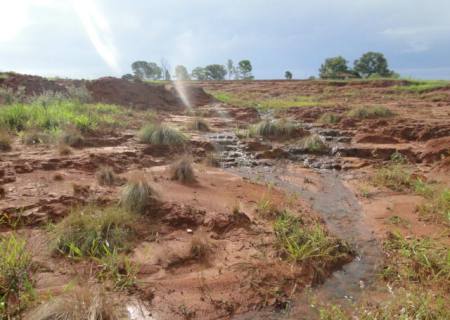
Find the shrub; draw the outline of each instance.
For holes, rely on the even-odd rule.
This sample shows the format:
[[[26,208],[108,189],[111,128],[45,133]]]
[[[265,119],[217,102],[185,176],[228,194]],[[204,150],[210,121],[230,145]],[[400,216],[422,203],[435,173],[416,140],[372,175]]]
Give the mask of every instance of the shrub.
[[[353,109],[348,112],[348,116],[353,118],[364,119],[383,118],[390,117],[394,115],[394,113],[387,108],[386,107],[378,106],[374,106],[370,107],[358,107]]]
[[[5,130],[1,130],[0,128],[0,151],[7,151],[11,150],[11,137],[9,133]]]
[[[70,85],[72,86],[67,86],[67,90],[69,98],[79,102],[80,103],[88,103],[92,101],[92,97],[90,93],[87,89],[85,85],[76,86],[74,85]]]
[[[156,197],[156,193],[146,181],[141,179],[135,179],[128,182],[123,189],[120,201],[121,206],[127,210],[131,212],[143,214],[149,209],[154,202]]]
[[[171,165],[170,169],[171,173],[171,179],[174,180],[178,181],[182,183],[192,183],[196,181],[194,170],[192,164],[192,160],[189,158],[185,157]]]
[[[0,237],[0,316],[4,316],[8,319],[16,313],[21,310],[23,306],[32,296],[31,267],[31,257],[27,250],[25,241],[13,235],[8,235],[4,237]],[[10,305],[10,301],[17,301],[19,305]]]
[[[260,136],[268,138],[289,138],[293,137],[297,134],[300,127],[296,124],[290,121],[286,120],[264,120],[259,123],[254,125],[250,127],[249,132],[250,136]]]
[[[338,123],[341,119],[341,116],[335,113],[328,112],[323,114],[322,114],[318,121],[318,122],[326,124],[334,124]]]
[[[142,128],[138,134],[139,140],[143,143],[158,145],[183,145],[186,141],[186,137],[182,133],[175,129],[163,124],[162,125],[150,124]]]
[[[206,132],[210,131],[210,129],[208,123],[204,120],[200,118],[196,118],[190,123],[189,127],[194,130]]]
[[[111,186],[115,184],[117,180],[117,177],[111,167],[103,166],[96,172],[96,177],[99,184],[100,185],[107,186]]]
[[[192,257],[198,260],[206,260],[212,251],[211,245],[208,239],[205,234],[199,235],[195,234],[192,238],[191,242],[190,253]]]
[[[81,257],[85,256],[96,257],[102,257],[114,250],[123,250],[127,248],[127,241],[131,238],[133,231],[133,223],[137,220],[134,215],[126,212],[117,207],[107,207],[103,208],[91,205],[73,210],[68,216],[58,223],[53,231],[54,241],[53,246],[55,250],[71,257]]]
[[[84,143],[84,139],[81,133],[78,129],[71,127],[73,128],[67,128],[61,133],[60,138],[60,143],[62,143],[68,146],[73,147],[81,147]]]
[[[325,153],[328,151],[328,147],[319,135],[315,134],[313,134],[303,139],[302,142],[303,147],[309,152],[312,153],[316,153],[320,154],[321,153]]]

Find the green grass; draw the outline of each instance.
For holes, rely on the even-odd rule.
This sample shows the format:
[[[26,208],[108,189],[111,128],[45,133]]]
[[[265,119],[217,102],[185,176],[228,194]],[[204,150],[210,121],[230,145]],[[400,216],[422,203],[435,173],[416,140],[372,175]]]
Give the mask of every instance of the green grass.
[[[309,225],[305,225],[301,219],[285,211],[276,218],[274,225],[274,229],[278,245],[283,257],[296,263],[302,263],[306,265],[310,265],[318,274],[322,274],[325,269],[330,268],[346,260],[348,260],[352,253],[352,251],[347,244],[335,238],[330,236],[320,224]]]
[[[387,108],[386,107],[378,106],[361,106],[363,107],[358,107],[354,108],[347,113],[348,116],[353,118],[362,119],[368,119],[385,118],[394,116],[394,113]]]
[[[113,127],[118,126],[118,120],[114,117],[122,113],[121,109],[117,106],[104,104],[83,104],[73,100],[56,100],[48,103],[36,102],[28,104],[20,104],[22,103],[13,104],[0,108],[0,128],[18,132],[32,129],[44,131],[52,131],[62,129],[68,126],[74,126],[83,133],[94,131],[101,127]]]
[[[423,80],[419,81],[413,81],[409,84],[405,86],[396,86],[395,89],[399,91],[415,93],[422,93],[450,86],[450,81],[444,80]]]
[[[115,250],[121,251],[127,249],[128,243],[132,236],[133,232],[133,224],[136,220],[136,216],[118,207],[107,207],[103,208],[95,206],[87,206],[74,209],[69,215],[56,225],[52,232],[54,239],[52,246],[54,251],[59,252],[70,257],[78,258],[83,257],[103,257]]]
[[[183,145],[187,141],[187,137],[182,133],[176,129],[168,126],[164,124],[152,124],[152,123],[145,126],[139,131],[138,136],[140,142],[148,144],[159,145]]]
[[[299,131],[300,127],[298,124],[288,120],[283,119],[279,120],[265,120],[258,123],[249,127],[249,135],[254,137],[257,136],[268,138],[283,138],[287,139],[296,136]]]
[[[127,289],[132,287],[136,284],[138,270],[136,266],[132,263],[130,259],[126,256],[118,253],[119,252],[115,249],[109,250],[100,258],[96,259],[99,265],[100,270],[97,272],[97,276],[101,281],[110,280],[113,282],[115,288],[121,290]]]
[[[149,209],[154,202],[156,198],[156,192],[152,188],[145,180],[139,179],[129,181],[122,190],[120,205],[125,209],[130,212],[136,213],[143,214]]]
[[[33,296],[31,274],[31,269],[32,263],[30,254],[27,250],[25,241],[13,235],[0,236],[0,318],[8,319],[21,310]]]

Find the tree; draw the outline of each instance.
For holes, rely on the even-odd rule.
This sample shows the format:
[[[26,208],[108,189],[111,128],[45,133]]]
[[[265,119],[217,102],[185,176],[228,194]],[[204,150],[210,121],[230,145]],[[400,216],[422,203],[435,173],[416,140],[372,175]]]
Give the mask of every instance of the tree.
[[[181,65],[177,65],[175,68],[175,76],[177,80],[190,80],[190,77],[188,72],[185,66]]]
[[[207,80],[206,69],[201,67],[197,67],[192,70],[192,78],[196,79],[197,80]]]
[[[383,77],[389,77],[393,75],[392,71],[388,69],[388,63],[386,59],[382,53],[376,52],[368,52],[363,54],[360,59],[354,61],[354,70],[362,77],[369,77],[373,75],[377,75]]]
[[[150,73],[148,79],[155,80],[161,79],[162,75],[162,70],[157,64],[153,62],[149,62],[148,65],[149,70],[150,68]]]
[[[133,81],[135,78],[135,76],[129,73],[125,74],[121,77],[124,80]]]
[[[136,61],[132,63],[131,67],[136,78],[143,80],[147,78],[150,73],[150,70],[147,62],[145,61]]]
[[[251,62],[248,60],[241,60],[238,64],[239,68],[239,72],[243,80],[244,79],[253,79],[253,76],[251,75],[252,67]]]
[[[285,73],[285,77],[287,80],[291,80],[293,76],[291,72],[290,71],[286,71]]]
[[[224,80],[227,73],[227,72],[224,66],[219,64],[212,64],[205,67],[205,71],[207,80]]]
[[[235,71],[235,66],[234,68],[233,60],[229,59],[228,58],[227,65],[228,79],[231,80],[232,76]]]
[[[162,71],[163,77],[164,75],[164,80],[170,80],[170,75],[169,71],[170,67],[169,63],[166,59],[162,58],[160,63]]]
[[[319,69],[320,77],[325,79],[329,78],[334,79],[345,78],[351,73],[348,68],[347,64],[347,60],[345,60],[341,55],[336,57],[326,59]]]

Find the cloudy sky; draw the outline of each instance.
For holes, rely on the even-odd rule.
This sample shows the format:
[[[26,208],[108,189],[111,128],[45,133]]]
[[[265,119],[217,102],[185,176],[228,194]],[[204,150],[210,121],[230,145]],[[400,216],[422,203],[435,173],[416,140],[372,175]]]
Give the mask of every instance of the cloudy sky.
[[[228,58],[235,60],[251,59],[255,76],[261,79],[282,77],[285,70],[291,70],[297,79],[317,74],[317,70],[325,58],[342,54],[350,63],[368,50],[384,52],[390,63],[390,67],[405,77],[450,79],[450,0],[212,0],[0,0],[0,70],[54,76],[89,78],[107,75],[120,75],[130,71],[130,65],[134,60],[159,61],[164,57],[171,65],[184,64],[189,68],[212,63],[225,63]]]

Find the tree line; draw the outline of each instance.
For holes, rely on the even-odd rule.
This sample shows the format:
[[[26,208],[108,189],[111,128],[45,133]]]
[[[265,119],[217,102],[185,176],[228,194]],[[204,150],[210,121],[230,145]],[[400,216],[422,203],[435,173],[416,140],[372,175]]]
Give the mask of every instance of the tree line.
[[[226,65],[218,64],[212,64],[201,67],[194,68],[190,74],[184,65],[177,65],[174,69],[174,77],[178,80],[226,80],[224,79],[245,80],[254,79],[252,72],[253,68],[250,60],[245,59],[240,61],[235,65],[232,59],[228,59]],[[163,59],[159,65],[154,62],[149,62],[140,60],[136,61],[131,64],[132,73],[126,74],[122,76],[123,79],[132,80],[136,79],[141,80],[171,80],[170,67],[167,61]]]
[[[341,79],[358,78],[397,77],[400,75],[389,69],[387,60],[382,53],[369,51],[365,53],[358,59],[354,61],[353,68],[349,67],[348,62],[344,57],[340,56],[327,58],[320,67],[319,72],[320,79]],[[174,69],[174,77],[178,80],[199,80],[203,81],[208,80],[249,80],[254,79],[252,74],[253,68],[249,59],[239,61],[235,66],[233,60],[229,59],[225,65],[219,64],[212,64],[201,67],[196,67],[189,73],[187,68],[183,65],[177,65]],[[126,74],[122,78],[130,80],[171,80],[170,66],[166,59],[162,59],[160,64],[153,62],[141,61],[136,61],[131,64],[132,73]],[[290,80],[293,78],[292,72],[288,70],[284,75],[285,79]]]

